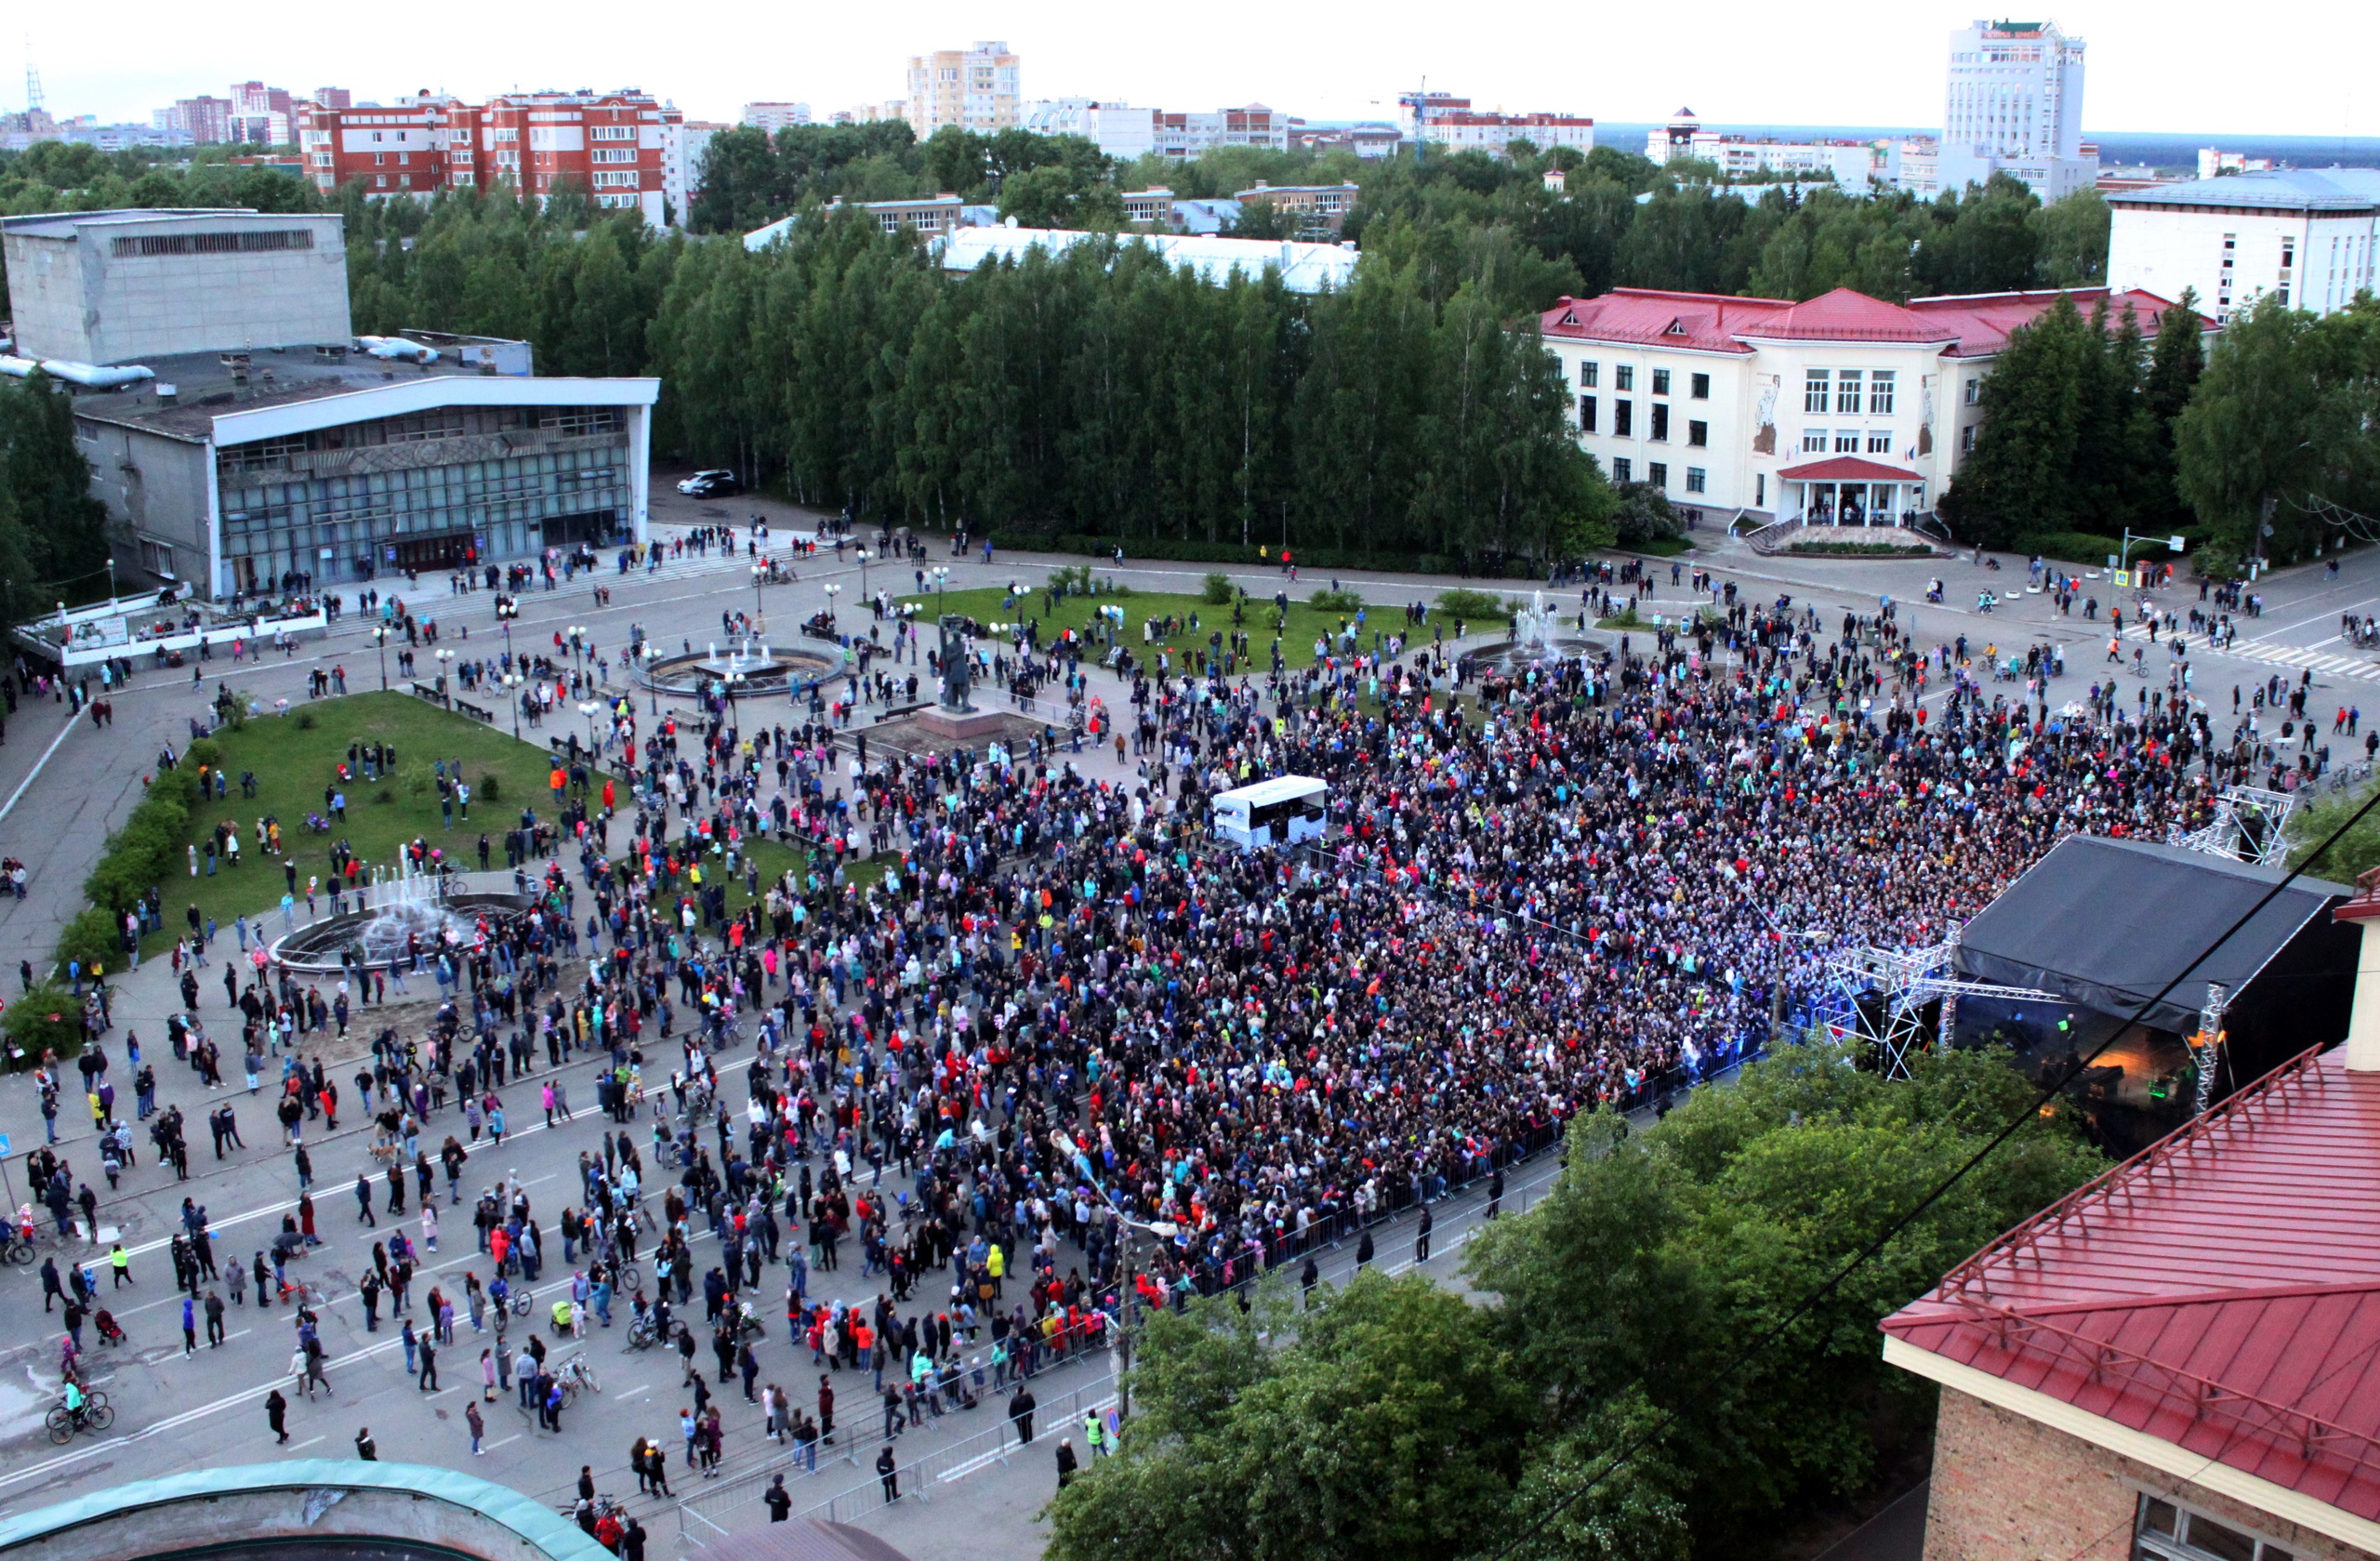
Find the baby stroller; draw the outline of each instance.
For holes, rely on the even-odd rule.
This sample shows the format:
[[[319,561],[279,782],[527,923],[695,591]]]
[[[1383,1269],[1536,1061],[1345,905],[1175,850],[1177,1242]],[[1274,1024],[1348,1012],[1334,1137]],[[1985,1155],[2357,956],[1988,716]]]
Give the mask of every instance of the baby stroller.
[[[126,1342],[126,1332],[109,1311],[103,1308],[95,1312],[94,1320],[99,1341],[107,1345],[120,1345]]]

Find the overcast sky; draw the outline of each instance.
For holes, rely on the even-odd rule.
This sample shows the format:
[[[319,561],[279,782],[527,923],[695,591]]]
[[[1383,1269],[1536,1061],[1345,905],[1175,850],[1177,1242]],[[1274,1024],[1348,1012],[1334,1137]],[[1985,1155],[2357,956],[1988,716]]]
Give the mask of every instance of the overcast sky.
[[[21,5],[0,40],[0,107],[23,106],[21,50],[30,46],[52,112],[144,122],[152,107],[254,77],[302,92],[328,84],[384,100],[427,86],[474,98],[507,88],[642,86],[700,118],[733,119],[746,99],[806,99],[817,113],[903,94],[907,55],[998,36],[1021,55],[1026,98],[1085,95],[1182,111],[1261,101],[1311,118],[1392,117],[1396,92],[1422,83],[1509,112],[1554,110],[1625,122],[1658,120],[1688,104],[1709,122],[1939,126],[1948,32],[1976,17],[1975,2],[1850,7],[1833,14],[1734,0],[1580,7],[1541,0],[1149,7],[1073,0],[821,5],[704,0],[689,5],[378,7],[343,4],[240,12],[169,0],[110,0],[105,5]],[[2254,13],[2211,0],[2070,0],[2049,13],[2089,44],[2086,130],[2380,136],[2380,89],[2356,81],[2380,53],[2380,7],[2366,0],[2318,0],[2287,25],[2259,26]]]

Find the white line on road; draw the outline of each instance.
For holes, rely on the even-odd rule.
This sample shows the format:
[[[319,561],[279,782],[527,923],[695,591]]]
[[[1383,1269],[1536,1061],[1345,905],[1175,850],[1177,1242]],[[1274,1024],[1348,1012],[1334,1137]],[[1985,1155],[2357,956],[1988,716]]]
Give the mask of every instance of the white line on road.
[[[327,1440],[327,1435],[319,1435],[306,1441],[294,1444],[283,1449],[284,1455],[293,1455],[300,1451]]]
[[[494,1450],[522,1438],[522,1434],[517,1432],[511,1435],[492,1443],[485,1444],[482,1450],[485,1452]]]
[[[29,787],[33,784],[58,748],[77,725],[77,721],[71,716],[66,723],[5,803],[0,805],[0,820],[5,820]]]

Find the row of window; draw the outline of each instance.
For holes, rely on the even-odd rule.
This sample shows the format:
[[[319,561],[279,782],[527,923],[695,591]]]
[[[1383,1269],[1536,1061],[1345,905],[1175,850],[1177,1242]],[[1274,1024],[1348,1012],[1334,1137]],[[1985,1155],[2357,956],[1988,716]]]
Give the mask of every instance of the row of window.
[[[116,258],[206,254],[242,254],[313,249],[315,237],[311,229],[298,229],[117,236],[112,242],[111,254]]]
[[[1863,433],[1858,430],[1840,430],[1831,434],[1831,452],[1837,454],[1856,454],[1861,451]],[[1806,454],[1822,454],[1830,451],[1830,433],[1824,430],[1805,430],[1801,449]],[[1894,441],[1890,430],[1867,430],[1864,434],[1866,454],[1890,454]]]
[[[306,451],[328,451],[493,434],[534,429],[560,437],[617,433],[626,428],[626,416],[622,408],[607,406],[475,406],[441,408],[392,417],[368,420],[273,439],[223,446],[218,453],[218,473],[227,482],[245,472],[262,469]]]
[[[1646,436],[1651,442],[1665,443],[1671,439],[1670,405],[1659,402],[1648,403],[1649,428]],[[1634,437],[1634,403],[1615,398],[1611,403],[1613,437]],[[1598,397],[1581,394],[1577,401],[1580,431],[1586,433],[1599,433]],[[1697,419],[1687,421],[1686,443],[1694,447],[1706,447],[1708,443],[1708,421]]]
[[[1684,492],[1699,495],[1707,492],[1707,470],[1699,467],[1687,467],[1684,475]],[[1646,482],[1651,486],[1667,492],[1670,473],[1668,464],[1661,462],[1647,462]],[[1634,481],[1633,460],[1628,457],[1614,457],[1609,464],[1613,483],[1627,483]]]
[[[1897,371],[1877,370],[1810,368],[1805,370],[1805,413],[1853,416],[1861,414],[1864,386],[1866,413],[1870,416],[1891,416],[1895,410]]]
[[[1672,370],[1656,366],[1650,372],[1650,392],[1656,396],[1669,396],[1672,392]],[[1613,390],[1632,392],[1634,389],[1635,364],[1614,364]],[[1694,372],[1689,374],[1689,398],[1697,400],[1709,400],[1712,379],[1708,373]],[[1579,384],[1583,389],[1598,388],[1601,365],[1595,361],[1580,361],[1579,372]]]

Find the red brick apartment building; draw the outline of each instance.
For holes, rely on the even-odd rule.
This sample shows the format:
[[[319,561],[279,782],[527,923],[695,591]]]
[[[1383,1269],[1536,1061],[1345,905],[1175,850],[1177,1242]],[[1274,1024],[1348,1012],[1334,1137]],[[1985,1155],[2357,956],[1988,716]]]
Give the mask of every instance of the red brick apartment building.
[[[479,105],[427,94],[393,105],[362,104],[342,109],[316,108],[306,114],[300,147],[311,177],[326,195],[359,178],[373,195],[427,197],[440,188],[488,188],[503,181],[541,199],[564,179],[589,189],[599,206],[640,209],[655,227],[665,222],[665,198],[683,216],[683,193],[668,189],[664,128],[683,123],[681,111],[634,88],[611,93],[542,92],[499,96]]]
[[[1941,1384],[1941,1403],[1924,1546],[1924,1561],[2360,1561],[2380,1556],[2380,893],[2370,887],[2335,914],[2362,924],[2365,947],[2348,1041],[2327,1053],[2309,1052],[1994,1242],[1884,1324],[1885,1359]]]

